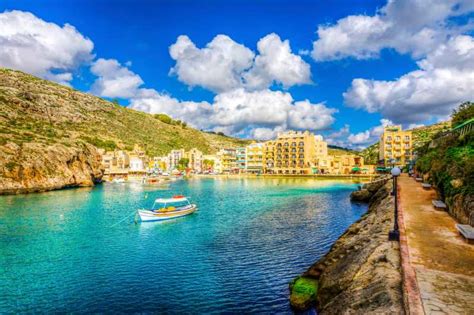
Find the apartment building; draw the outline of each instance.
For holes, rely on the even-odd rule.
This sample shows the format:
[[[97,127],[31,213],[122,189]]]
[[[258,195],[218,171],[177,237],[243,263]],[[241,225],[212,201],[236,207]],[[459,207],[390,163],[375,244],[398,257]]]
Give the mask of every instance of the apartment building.
[[[184,158],[185,153],[184,149],[181,149],[177,150],[171,150],[171,151],[168,155],[168,161],[167,165],[169,170],[173,170],[178,168],[179,161],[183,158]]]
[[[245,148],[245,161],[246,159],[245,168],[245,173],[251,173],[258,174],[263,172],[264,151],[265,145],[262,143],[252,143]]]
[[[267,148],[273,148],[271,153],[269,149],[265,150],[265,173],[280,174],[311,174],[314,163],[316,152],[316,145],[314,135],[308,131],[287,131],[289,132],[279,133],[276,140],[270,141],[265,144],[269,147]]]
[[[328,156],[328,148],[327,143],[323,138],[321,135],[315,135],[315,152],[316,158]]]
[[[246,166],[246,148],[244,147],[240,147],[236,149],[236,162],[239,174],[245,172]]]
[[[379,147],[379,159],[385,163],[383,164],[387,166],[396,165],[403,166],[410,162],[413,158],[413,152],[412,131],[403,131],[401,125],[396,125],[394,126],[388,126],[384,128],[384,131],[381,137]]]
[[[188,159],[189,160],[188,167],[197,172],[202,172],[203,153],[199,150],[196,148],[194,148],[190,150],[186,152],[185,151],[184,157]]]
[[[224,148],[226,149],[222,149],[216,154],[217,160],[217,165],[216,165],[214,170],[219,173],[238,173],[239,169],[237,163],[237,150],[232,148]]]

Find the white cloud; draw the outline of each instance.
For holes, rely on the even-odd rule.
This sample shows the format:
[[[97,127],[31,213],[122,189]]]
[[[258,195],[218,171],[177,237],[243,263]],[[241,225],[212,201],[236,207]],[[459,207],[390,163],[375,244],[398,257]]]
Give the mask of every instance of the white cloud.
[[[153,90],[140,89],[139,95],[131,100],[130,107],[139,110],[151,113],[166,113],[177,119],[186,121],[196,128],[222,131],[232,135],[237,135],[245,133],[262,139],[271,133],[289,129],[300,129],[319,130],[327,128],[334,122],[333,114],[336,110],[326,107],[323,103],[313,104],[307,100],[295,102],[290,94],[286,92],[265,90],[251,92],[239,89],[216,95],[212,104],[205,102],[183,102],[169,96],[161,94]]]
[[[175,74],[180,81],[191,87],[198,86],[220,93],[243,87],[250,90],[265,89],[275,83],[287,88],[294,85],[310,83],[311,77],[310,66],[299,56],[292,53],[288,40],[282,41],[278,35],[273,33],[261,38],[257,44],[258,53],[257,57],[249,48],[234,41],[226,35],[218,35],[203,48],[199,48],[185,35],[179,36],[176,42],[169,49],[171,57],[176,61],[176,65],[171,69],[170,74]]]
[[[126,67],[122,66],[116,59],[105,59],[101,58],[94,62],[90,71],[98,77],[93,84],[91,89],[92,93],[103,97],[120,98],[131,98],[137,94],[139,86],[143,84],[143,81],[140,76],[131,71]]]
[[[202,49],[197,48],[193,42],[186,35],[181,35],[174,44],[170,46],[169,51],[172,58],[176,60],[176,64],[171,70],[170,74],[176,74],[179,80],[185,83],[191,87],[200,86],[216,92],[220,92],[236,88],[242,85],[241,73],[252,65],[254,54],[250,49],[234,41],[226,35],[218,35]]]
[[[258,41],[257,46],[259,54],[256,56],[253,67],[246,73],[244,74],[245,86],[251,89],[263,89],[269,87],[274,82],[282,85],[287,88],[295,85],[311,83],[311,75],[310,66],[299,56],[292,53],[288,39],[283,42],[277,34],[271,33]]]
[[[335,132],[329,134],[326,138],[329,144],[344,147],[360,150],[378,141],[383,132],[384,127],[391,125],[393,125],[393,122],[387,119],[381,119],[380,124],[364,131],[356,133],[350,133],[350,126],[346,124],[346,125],[339,130]]]
[[[66,24],[62,27],[56,24],[47,22],[28,12],[16,11],[8,11],[0,14],[0,66],[24,71],[47,79],[66,84],[72,79],[72,71],[81,64],[88,62],[93,59],[92,51],[94,46],[91,40],[87,39],[71,25]]]
[[[474,37],[461,35],[451,39],[445,44],[441,45],[424,59],[418,62],[419,70],[412,71],[393,81],[383,81],[360,79],[354,79],[348,91],[344,93],[345,102],[350,106],[363,109],[371,113],[379,112],[385,117],[399,123],[414,123],[434,118],[446,117],[461,102],[474,99]]]
[[[364,59],[376,57],[382,48],[391,48],[401,53],[410,53],[416,58],[424,56],[441,44],[447,41],[449,37],[459,34],[474,27],[469,23],[456,26],[448,22],[450,18],[464,15],[474,10],[474,1],[470,0],[391,0],[373,16],[359,15],[349,16],[339,20],[335,25],[322,25],[318,27],[317,33],[319,38],[313,43],[312,57],[317,61],[342,59],[348,57],[354,57],[358,59]]]
[[[365,130],[367,131],[356,133],[358,134],[353,134],[349,135],[348,139],[351,144],[362,144],[367,143],[370,138],[370,132],[369,130]]]

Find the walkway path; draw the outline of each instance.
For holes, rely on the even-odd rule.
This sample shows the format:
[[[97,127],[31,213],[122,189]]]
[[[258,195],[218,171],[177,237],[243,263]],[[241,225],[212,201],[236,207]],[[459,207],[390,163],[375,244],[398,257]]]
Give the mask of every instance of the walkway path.
[[[401,235],[406,237],[409,264],[414,269],[423,309],[426,314],[474,314],[474,245],[467,244],[458,233],[454,226],[456,222],[447,212],[435,210],[431,203],[432,199],[436,199],[436,194],[433,190],[427,191],[422,189],[421,184],[404,174],[399,178],[401,215],[406,233]]]

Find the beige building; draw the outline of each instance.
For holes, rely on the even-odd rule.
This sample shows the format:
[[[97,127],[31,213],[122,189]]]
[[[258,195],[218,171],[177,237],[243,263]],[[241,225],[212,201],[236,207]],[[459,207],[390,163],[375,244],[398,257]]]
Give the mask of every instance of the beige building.
[[[384,161],[385,166],[390,166],[393,164],[403,166],[411,161],[413,157],[413,152],[412,131],[403,131],[401,125],[396,125],[394,126],[388,126],[384,128],[384,133],[382,134],[379,146],[379,159]]]
[[[189,160],[188,167],[197,172],[202,172],[203,153],[199,150],[196,148],[194,148],[190,150],[186,152],[185,151],[184,157],[188,159]]]
[[[218,172],[219,173],[238,173],[239,169],[237,163],[237,150],[232,148],[224,148],[226,149],[222,149],[216,154],[217,160],[217,165],[215,165],[214,171]]]
[[[102,154],[102,164],[105,170],[107,171],[128,169],[130,166],[130,155],[125,151],[119,150],[115,150],[117,151],[108,151]]]
[[[245,147],[245,173],[253,173],[257,174],[263,172],[263,161],[264,149],[265,145],[262,143],[253,143]]]
[[[356,173],[362,173],[363,171],[364,161],[363,157],[352,154],[346,154],[344,155],[326,155],[328,156],[318,158],[317,168],[319,173],[324,174],[334,174],[338,175]]]
[[[314,165],[316,153],[316,143],[314,135],[308,131],[287,131],[289,132],[279,133],[277,139],[266,143],[267,148],[264,157],[265,173],[280,174],[310,174]]]
[[[325,157],[328,156],[328,148],[327,143],[323,138],[321,135],[315,135],[315,154],[317,158],[321,157]]]
[[[167,169],[169,170],[173,170],[178,168],[179,162],[184,156],[185,152],[184,149],[181,149],[177,150],[170,150],[172,151],[168,154]]]

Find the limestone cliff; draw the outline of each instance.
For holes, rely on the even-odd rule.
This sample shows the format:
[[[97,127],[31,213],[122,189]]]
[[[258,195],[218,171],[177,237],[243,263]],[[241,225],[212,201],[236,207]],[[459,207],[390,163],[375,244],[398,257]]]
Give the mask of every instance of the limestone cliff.
[[[38,143],[27,143],[20,146],[12,142],[10,142],[5,145],[0,147],[0,194],[9,194],[35,192],[58,189],[67,187],[86,186],[91,186],[100,181],[103,174],[101,167],[100,158],[96,148],[91,145],[87,144],[78,145],[73,147],[62,144],[46,145]]]
[[[171,120],[164,122],[163,115],[153,115],[127,108],[86,93],[82,92],[17,71],[0,68],[0,194],[42,191],[67,187],[91,185],[102,178],[97,148],[112,150],[117,149],[132,150],[135,145],[139,145],[151,156],[167,154],[171,149],[182,148],[187,150],[195,147],[206,153],[212,153],[224,147],[235,147],[245,145],[247,141],[194,129],[181,122]]]
[[[302,275],[302,279],[310,279],[317,280],[317,293],[309,301],[290,297],[290,302],[295,309],[302,310],[315,305],[319,314],[404,314],[403,304],[399,246],[397,242],[389,242],[387,238],[388,232],[393,226],[393,198],[388,194],[391,189],[391,184],[387,183],[376,192],[370,200],[368,212],[358,221],[352,225],[336,242],[327,254],[312,266]],[[290,285],[290,289],[294,289],[294,285]]]

